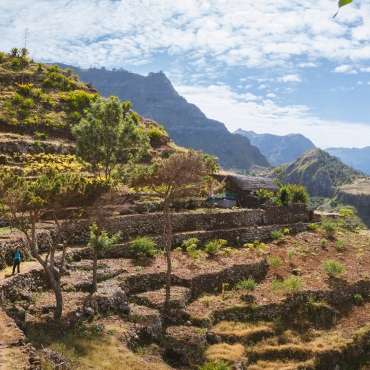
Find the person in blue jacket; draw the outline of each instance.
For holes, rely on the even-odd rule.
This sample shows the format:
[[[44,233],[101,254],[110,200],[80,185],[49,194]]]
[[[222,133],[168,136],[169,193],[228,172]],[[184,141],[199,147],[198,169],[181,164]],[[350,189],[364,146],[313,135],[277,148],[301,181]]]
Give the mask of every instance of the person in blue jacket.
[[[13,274],[14,276],[16,267],[17,267],[17,273],[20,273],[20,265],[22,254],[21,250],[19,245],[17,245],[14,250],[13,253],[13,269],[12,276]]]

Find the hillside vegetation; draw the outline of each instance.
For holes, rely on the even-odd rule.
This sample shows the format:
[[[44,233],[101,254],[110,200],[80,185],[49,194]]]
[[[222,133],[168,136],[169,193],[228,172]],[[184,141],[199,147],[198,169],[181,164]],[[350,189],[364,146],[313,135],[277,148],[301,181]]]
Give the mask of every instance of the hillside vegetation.
[[[87,167],[81,162],[76,159],[75,139],[71,131],[81,120],[86,118],[90,105],[101,98],[98,92],[91,85],[81,82],[72,69],[62,69],[57,65],[50,66],[42,63],[37,63],[28,57],[28,51],[24,49],[19,50],[14,48],[10,54],[0,52],[0,164],[4,165],[21,175],[35,175],[41,172],[46,163],[54,163],[56,168],[63,172],[74,171],[84,171]],[[147,135],[150,141],[150,147],[143,160],[148,162],[156,158],[160,158],[180,149],[170,140],[164,128],[152,120],[143,118],[131,109],[131,103],[127,102],[123,104],[126,113],[142,134]]]

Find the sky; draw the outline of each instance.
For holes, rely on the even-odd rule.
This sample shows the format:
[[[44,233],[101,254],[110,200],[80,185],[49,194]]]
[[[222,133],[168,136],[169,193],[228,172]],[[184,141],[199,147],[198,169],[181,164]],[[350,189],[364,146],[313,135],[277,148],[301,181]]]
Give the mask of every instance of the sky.
[[[171,81],[175,89],[190,102],[195,104],[209,117],[223,122],[231,133],[239,128],[256,132],[283,135],[291,133],[301,133],[313,141],[317,147],[370,147],[370,1],[356,0],[341,8],[335,19],[332,18],[338,8],[335,0],[257,0],[253,1],[219,0],[206,1],[186,0],[179,1],[165,0],[0,0],[0,51],[9,51],[14,46],[23,47],[27,28],[27,47],[35,61],[67,63],[85,68],[91,67],[121,68],[144,75],[153,72],[163,71]]]

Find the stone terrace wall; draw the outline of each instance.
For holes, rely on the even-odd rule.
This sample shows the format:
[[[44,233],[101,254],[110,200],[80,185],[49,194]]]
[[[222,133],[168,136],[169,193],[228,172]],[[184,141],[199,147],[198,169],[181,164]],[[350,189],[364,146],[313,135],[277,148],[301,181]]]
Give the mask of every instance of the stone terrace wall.
[[[221,211],[214,210],[210,213],[206,212],[202,213],[171,213],[171,219],[173,230],[172,246],[181,245],[182,241],[191,237],[197,237],[201,243],[205,243],[215,238],[227,239],[232,244],[237,237],[241,243],[251,242],[256,238],[261,240],[269,238],[271,231],[288,227],[294,232],[300,232],[306,230],[306,226],[302,223],[310,221],[310,213],[303,204],[296,204],[289,206],[265,206],[261,209],[248,209]],[[163,228],[163,218],[162,213],[147,213],[112,217],[106,218],[103,227],[111,234],[121,231],[121,241],[126,241],[140,235],[148,235],[156,241],[159,247],[161,246],[160,236]],[[4,268],[6,264],[12,264],[11,251],[17,243],[25,247],[25,241],[22,237],[17,239],[0,241],[0,268]],[[70,243],[86,243],[89,239],[89,222],[82,219],[83,227],[78,226],[79,230],[72,239]],[[38,244],[40,252],[45,252],[50,244],[50,230],[38,231]],[[109,253],[110,255],[120,257],[129,257],[129,244],[124,244]]]
[[[252,226],[279,225],[292,224],[302,222],[308,222],[310,218],[310,213],[304,204],[296,204],[289,206],[272,206],[257,210],[253,209],[232,210],[220,212],[215,211],[212,213],[175,213],[171,214],[172,233],[189,232],[204,230],[206,231],[237,228]],[[140,235],[161,235],[163,227],[163,217],[161,213],[149,213],[147,214],[118,216],[114,217],[106,218],[103,227],[111,234],[120,231],[122,241]],[[74,240],[76,242],[84,242],[89,235],[88,228],[84,231],[77,234]]]

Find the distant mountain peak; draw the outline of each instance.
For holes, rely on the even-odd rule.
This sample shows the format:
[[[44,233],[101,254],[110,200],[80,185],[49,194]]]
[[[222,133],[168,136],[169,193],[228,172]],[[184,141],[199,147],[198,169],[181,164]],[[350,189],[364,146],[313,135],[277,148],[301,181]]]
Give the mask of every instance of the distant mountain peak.
[[[258,134],[253,131],[246,131],[240,128],[233,133],[238,134],[249,138],[251,144],[257,146],[266,157],[270,163],[276,166],[284,163],[288,163],[293,161],[302,154],[308,150],[316,146],[307,138],[301,134],[293,133],[281,136],[266,133],[262,134]]]

